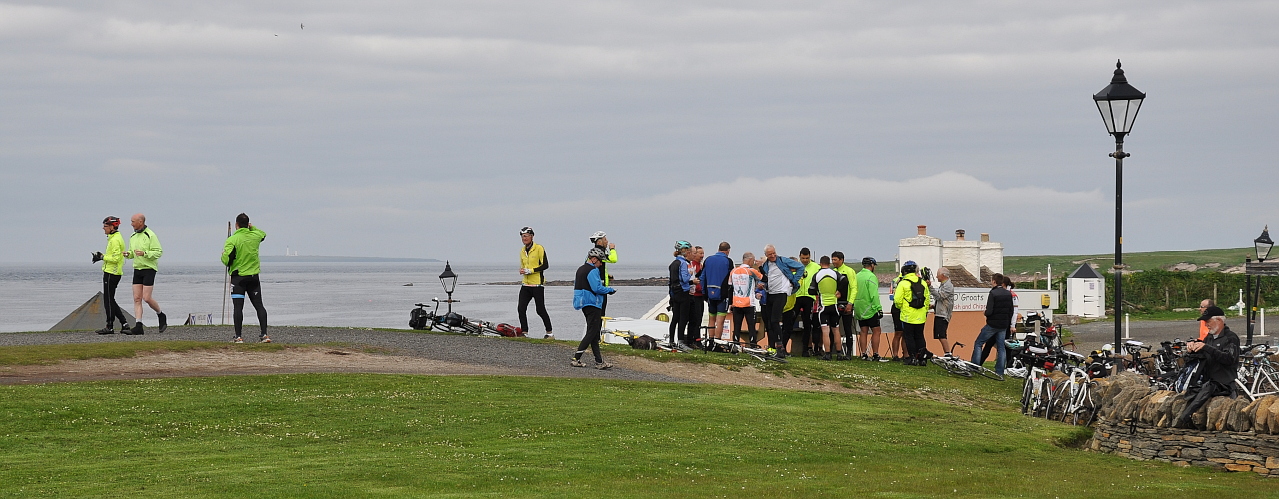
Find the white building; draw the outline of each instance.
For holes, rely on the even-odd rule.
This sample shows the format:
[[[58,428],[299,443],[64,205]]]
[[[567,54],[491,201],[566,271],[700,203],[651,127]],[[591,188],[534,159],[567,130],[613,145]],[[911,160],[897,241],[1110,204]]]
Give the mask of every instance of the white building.
[[[965,240],[965,230],[956,230],[956,239],[952,241],[943,241],[926,233],[926,226],[918,225],[916,236],[899,240],[899,254],[900,263],[913,259],[919,266],[935,270],[944,266],[950,269],[957,286],[984,287],[989,281],[989,276],[994,273],[1003,273],[1003,247],[1001,243],[991,241],[988,233],[982,233],[979,241]],[[962,270],[968,274],[968,277],[957,271]]]
[[[1105,288],[1104,277],[1099,273],[1088,263],[1084,263],[1067,277],[1067,314],[1088,318],[1096,318],[1103,317],[1105,312],[1104,299]]]

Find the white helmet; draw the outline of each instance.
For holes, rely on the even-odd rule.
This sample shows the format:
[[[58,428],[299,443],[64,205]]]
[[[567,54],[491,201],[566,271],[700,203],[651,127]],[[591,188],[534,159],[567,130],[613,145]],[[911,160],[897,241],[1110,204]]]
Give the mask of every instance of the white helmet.
[[[603,238],[607,237],[607,234],[603,231],[598,231],[593,234],[589,238],[591,242],[595,242]]]

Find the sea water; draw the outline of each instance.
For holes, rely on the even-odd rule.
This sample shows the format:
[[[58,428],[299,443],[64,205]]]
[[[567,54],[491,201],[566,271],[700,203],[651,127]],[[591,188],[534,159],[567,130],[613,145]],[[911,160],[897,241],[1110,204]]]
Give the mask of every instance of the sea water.
[[[263,264],[261,276],[263,299],[271,325],[406,328],[413,305],[447,297],[438,277],[444,267],[444,263],[314,263],[272,262]],[[101,265],[79,264],[0,264],[0,332],[44,331],[101,291]],[[153,295],[167,315],[170,324],[182,324],[189,314],[212,314],[214,323],[231,323],[231,305],[226,293],[224,267],[214,264],[165,264],[162,260]],[[451,265],[458,277],[452,309],[468,318],[519,325],[516,309],[520,285],[489,285],[494,282],[519,282],[518,265],[464,264]],[[581,312],[572,309],[572,286],[546,286],[546,304],[557,339],[581,339],[585,326]],[[624,286],[608,300],[607,315],[614,317],[640,317],[668,293],[664,286]],[[628,265],[621,263],[609,265],[609,273],[619,280],[667,275],[666,265]],[[117,293],[117,302],[132,315],[131,269],[127,266]],[[548,280],[573,280],[577,265],[570,268],[551,268],[545,273]],[[541,337],[544,329],[531,302],[528,311],[530,336]],[[144,305],[143,323],[150,328],[156,325],[155,314]],[[250,304],[245,303],[245,324],[256,324],[256,316]]]

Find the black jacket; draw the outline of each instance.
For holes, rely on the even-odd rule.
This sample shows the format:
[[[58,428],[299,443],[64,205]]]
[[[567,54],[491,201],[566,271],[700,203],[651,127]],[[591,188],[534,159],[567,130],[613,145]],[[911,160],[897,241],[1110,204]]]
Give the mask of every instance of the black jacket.
[[[985,311],[988,326],[998,330],[1008,330],[1012,324],[1014,309],[1013,301],[1011,292],[1008,289],[998,286],[991,289],[988,295],[988,299]]]
[[[1202,373],[1211,379],[1227,387],[1233,386],[1238,366],[1238,359],[1241,352],[1239,337],[1227,327],[1223,326],[1223,330],[1215,337],[1210,334],[1204,341],[1204,345],[1200,350],[1187,354],[1187,358],[1200,360]]]

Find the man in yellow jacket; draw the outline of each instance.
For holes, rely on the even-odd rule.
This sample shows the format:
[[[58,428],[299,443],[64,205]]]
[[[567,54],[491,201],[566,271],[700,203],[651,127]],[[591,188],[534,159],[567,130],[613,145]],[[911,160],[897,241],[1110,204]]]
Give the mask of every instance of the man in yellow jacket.
[[[136,323],[131,334],[143,334],[142,316],[143,312],[142,305],[144,301],[157,315],[159,332],[163,333],[167,328],[167,320],[158,303],[152,296],[155,279],[158,269],[158,259],[163,255],[159,239],[146,224],[145,214],[139,213],[131,216],[131,224],[135,232],[130,238],[129,244],[130,250],[123,252],[124,257],[133,260],[134,275],[132,288]]]
[[[121,221],[118,217],[108,216],[103,220],[103,230],[108,239],[105,253],[94,253],[92,261],[103,261],[102,267],[103,273],[103,302],[106,315],[106,327],[97,331],[97,334],[114,334],[114,323],[117,318],[120,324],[122,333],[131,334],[126,318],[116,300],[116,290],[121,279],[124,256],[124,244],[123,239],[119,232]]]
[[[929,286],[917,274],[918,267],[914,261],[906,261],[902,267],[902,277],[894,293],[894,302],[900,310],[900,316],[904,326],[903,337],[907,354],[903,361],[907,365],[926,366],[928,361],[924,358],[926,346],[923,334],[927,317],[930,297]]]
[[[520,234],[523,246],[520,256],[521,264],[519,271],[522,277],[522,284],[519,295],[517,310],[521,331],[527,334],[529,328],[527,316],[527,309],[530,301],[534,301],[536,313],[542,320],[545,330],[544,339],[553,339],[552,325],[545,305],[544,290],[545,279],[543,273],[549,266],[543,245],[533,242],[534,232],[531,227],[526,226],[521,229]]]

